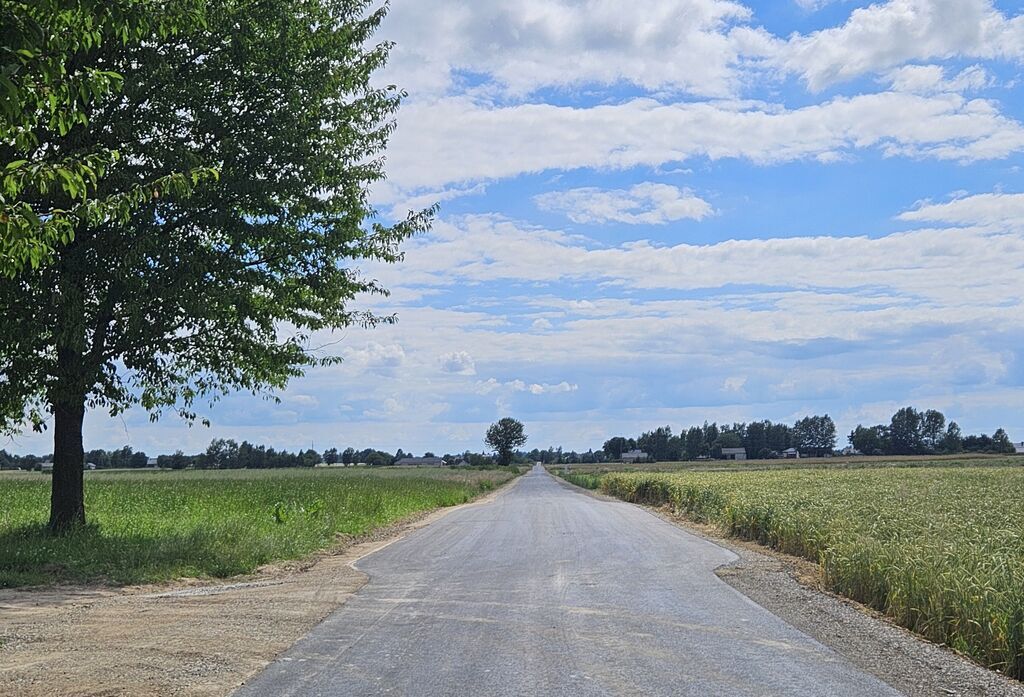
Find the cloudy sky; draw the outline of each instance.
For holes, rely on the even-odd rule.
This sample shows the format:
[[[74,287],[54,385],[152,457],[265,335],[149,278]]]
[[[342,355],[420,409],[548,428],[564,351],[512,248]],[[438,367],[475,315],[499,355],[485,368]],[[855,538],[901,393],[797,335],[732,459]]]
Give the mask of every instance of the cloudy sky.
[[[395,0],[380,37],[398,42],[384,79],[408,90],[388,159],[389,182],[372,193],[386,218],[441,201],[433,231],[408,243],[403,265],[365,269],[394,292],[388,301],[364,300],[364,306],[399,315],[396,327],[334,334],[345,365],[314,371],[282,393],[280,405],[236,395],[212,410],[213,428],[185,427],[170,416],[151,426],[143,413],[88,417],[87,447],[131,446],[151,453],[201,449],[214,436],[245,438],[284,447],[401,447],[408,451],[479,449],[486,424],[508,414],[525,421],[532,446],[599,447],[608,436],[708,420],[792,419],[828,411],[844,434],[858,422],[876,423],[904,404],[943,409],[969,432],[1006,427],[1015,440],[1024,439],[1024,155],[1024,18],[1018,2],[983,0],[760,0],[756,2],[709,0],[492,0]],[[24,436],[13,449],[48,451],[47,440]]]

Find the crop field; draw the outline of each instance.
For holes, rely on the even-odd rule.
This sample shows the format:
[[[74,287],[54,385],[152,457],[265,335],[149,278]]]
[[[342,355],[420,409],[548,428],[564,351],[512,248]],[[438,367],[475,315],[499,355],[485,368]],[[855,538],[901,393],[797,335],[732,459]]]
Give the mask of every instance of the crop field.
[[[984,665],[1024,680],[1024,467],[951,468],[888,468],[845,470],[814,469],[781,471],[576,474],[565,475],[567,479],[632,502],[667,506],[696,521],[716,524],[728,533],[821,563],[826,587],[887,614],[900,624],[932,640],[965,653]]]
[[[572,464],[570,468],[571,472],[596,474],[626,471],[653,471],[664,472],[687,471],[739,471],[818,468],[829,469],[856,469],[886,467],[992,467],[1024,464],[1024,457],[970,453],[953,455],[866,456],[805,457],[797,459],[754,459],[738,461],[712,459],[684,461],[624,463],[616,462]],[[547,465],[553,473],[564,469],[565,465]]]
[[[423,510],[460,504],[503,483],[514,475],[506,471],[484,471],[405,469],[369,470],[270,470],[87,472],[85,485],[88,526],[69,535],[55,538],[43,528],[48,516],[50,478],[46,475],[17,473],[0,475],[0,588],[56,582],[88,582],[139,583],[182,577],[221,577],[250,572],[271,561],[298,558],[330,545],[339,534],[356,536]]]

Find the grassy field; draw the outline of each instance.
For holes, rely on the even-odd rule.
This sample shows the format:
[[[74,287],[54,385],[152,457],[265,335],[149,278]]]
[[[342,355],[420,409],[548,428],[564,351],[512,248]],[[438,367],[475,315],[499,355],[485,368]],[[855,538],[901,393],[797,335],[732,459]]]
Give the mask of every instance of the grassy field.
[[[919,634],[969,655],[982,664],[1024,680],[1024,467],[956,467],[782,470],[778,471],[569,474],[570,481],[637,503],[667,505],[691,519],[719,525],[725,532],[821,563],[826,587],[877,609]]]
[[[216,471],[90,472],[86,474],[86,503],[90,526],[65,537],[50,536],[43,527],[48,515],[50,476],[9,472],[0,477],[0,587],[62,582],[106,581],[116,583],[148,582],[188,576],[222,577],[251,571],[264,563],[301,557],[331,544],[339,534],[357,535],[423,510],[460,504],[509,480],[510,472],[390,468],[386,470],[232,470]]]

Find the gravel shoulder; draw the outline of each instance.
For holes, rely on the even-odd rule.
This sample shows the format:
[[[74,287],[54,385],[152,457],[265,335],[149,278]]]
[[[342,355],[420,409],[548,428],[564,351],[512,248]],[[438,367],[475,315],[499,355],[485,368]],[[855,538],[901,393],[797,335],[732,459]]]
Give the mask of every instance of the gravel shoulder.
[[[211,697],[229,694],[346,601],[367,582],[367,576],[351,566],[359,559],[458,509],[486,502],[519,480],[514,479],[503,487],[467,504],[420,514],[360,538],[340,539],[335,547],[303,560],[267,566],[252,575],[212,583],[208,580],[184,579],[173,583],[119,588],[65,587],[0,591],[0,695],[24,697]]]
[[[731,586],[788,623],[834,650],[862,670],[873,675],[909,697],[932,697],[938,695],[981,697],[1024,697],[1024,684],[982,667],[953,651],[927,641],[892,623],[882,615],[858,603],[823,590],[818,566],[804,559],[779,553],[754,543],[724,536],[717,527],[695,523],[671,512],[668,508],[644,507],[651,513],[738,555],[738,560],[716,570],[717,575]],[[574,485],[559,478],[563,485],[603,500],[619,500]]]

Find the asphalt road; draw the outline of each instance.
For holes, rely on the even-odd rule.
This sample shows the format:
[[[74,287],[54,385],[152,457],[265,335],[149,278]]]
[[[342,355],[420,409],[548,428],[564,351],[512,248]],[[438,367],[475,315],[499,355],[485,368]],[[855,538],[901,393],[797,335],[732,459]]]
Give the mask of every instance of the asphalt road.
[[[462,508],[359,561],[358,566],[372,578],[352,599],[235,694],[240,697],[399,695],[421,696],[646,695],[752,696],[787,695],[868,697],[899,694],[743,596],[716,577],[712,570],[735,559],[733,553],[689,534],[633,505],[598,500],[567,487],[538,467],[491,502]]]

